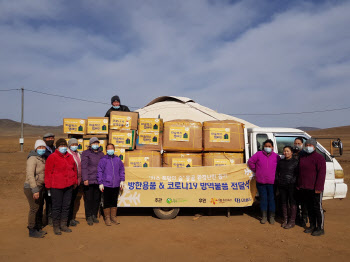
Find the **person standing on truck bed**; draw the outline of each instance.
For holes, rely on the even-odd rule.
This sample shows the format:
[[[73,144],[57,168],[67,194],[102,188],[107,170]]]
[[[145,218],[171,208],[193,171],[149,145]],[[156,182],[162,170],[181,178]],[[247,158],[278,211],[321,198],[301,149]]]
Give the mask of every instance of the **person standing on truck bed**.
[[[296,182],[298,175],[299,168],[298,163],[299,161],[295,158],[293,158],[293,150],[291,146],[285,146],[283,149],[283,155],[286,157],[278,162],[276,173],[276,183],[278,187],[280,194],[282,205],[283,222],[281,226],[286,229],[293,228],[295,226],[296,212],[297,210],[295,197],[296,189]]]
[[[265,224],[267,221],[267,211],[269,211],[269,223],[274,225],[275,221],[275,210],[274,187],[276,169],[277,165],[280,160],[280,156],[273,151],[273,141],[269,139],[263,143],[263,151],[259,151],[254,154],[248,161],[248,165],[251,170],[255,173],[260,200],[260,206],[262,214],[261,224]]]
[[[323,156],[316,152],[317,143],[315,139],[311,138],[307,140],[306,139],[304,149],[306,154],[300,157],[299,164],[299,172],[298,183],[297,188],[301,190],[301,193],[303,197],[303,200],[307,208],[310,222],[310,227],[304,230],[305,233],[310,233],[314,236],[319,236],[324,234],[324,213],[322,205],[322,200],[325,181],[326,173],[326,162]]]
[[[127,106],[123,105],[120,104],[120,100],[119,96],[116,95],[111,98],[111,101],[112,107],[106,112],[105,117],[110,117],[110,113],[113,111],[121,111],[130,112],[129,108]]]
[[[301,226],[301,227],[305,227],[308,221],[308,218],[307,209],[302,200],[302,196],[299,190],[297,190],[296,193],[296,197],[297,213],[296,220],[297,224]],[[293,157],[299,161],[299,158],[305,154],[307,153],[303,150],[303,139],[302,137],[298,137],[294,139]]]

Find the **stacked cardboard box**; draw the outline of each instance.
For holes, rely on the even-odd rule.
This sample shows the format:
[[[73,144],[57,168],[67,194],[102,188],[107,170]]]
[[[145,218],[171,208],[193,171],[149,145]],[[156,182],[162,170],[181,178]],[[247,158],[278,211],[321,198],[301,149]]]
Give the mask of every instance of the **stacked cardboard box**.
[[[138,122],[138,135],[136,139],[136,149],[143,150],[161,151],[162,147],[163,133],[163,121],[162,119],[154,118],[140,118]]]
[[[202,123],[189,120],[174,120],[170,121],[164,123],[163,145],[163,149],[168,152],[202,152]]]
[[[125,153],[125,149],[121,148],[115,148],[115,155],[119,157],[124,164],[125,160],[125,156],[126,157]]]
[[[134,150],[135,151],[130,151],[126,152],[126,156],[124,164],[125,164],[125,167],[144,167],[142,168],[151,167],[161,167],[162,161],[161,162],[162,157],[160,152],[154,151]]]
[[[202,154],[200,153],[164,153],[163,156],[163,167],[174,167],[178,168],[195,167],[202,166]]]
[[[134,112],[126,112],[112,111],[110,117],[110,125],[109,138],[109,142],[115,145],[116,148],[123,148],[128,150],[132,150],[135,148],[136,134],[138,119],[138,113]]]
[[[108,123],[109,119],[106,117],[88,117],[87,122],[87,134],[108,134]]]
[[[222,121],[208,121],[203,123],[203,143],[204,151],[229,152],[244,152],[244,125],[238,122],[230,120],[224,120]]]
[[[64,118],[63,121],[63,133],[67,134],[71,134],[82,135],[86,134],[86,121],[85,119],[71,118]]]
[[[222,166],[235,164],[239,164],[243,163],[243,159],[244,155],[243,153],[221,153],[218,152],[214,153],[204,153],[203,156],[203,166]]]

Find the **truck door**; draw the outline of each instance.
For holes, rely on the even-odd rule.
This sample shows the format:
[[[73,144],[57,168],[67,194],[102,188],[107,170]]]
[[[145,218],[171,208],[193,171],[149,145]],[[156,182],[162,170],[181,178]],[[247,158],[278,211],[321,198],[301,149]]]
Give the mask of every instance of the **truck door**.
[[[316,151],[322,155],[323,155],[326,161],[326,169],[327,167],[326,175],[326,179],[324,189],[324,195],[323,193],[324,198],[333,198],[335,193],[335,176],[334,165],[332,159],[326,150],[322,148],[322,147],[318,142]],[[295,138],[300,136],[275,135],[278,151],[278,153],[281,157],[283,154],[283,148],[286,146],[294,146],[294,142]],[[305,142],[306,138],[307,137],[303,137],[303,142]]]

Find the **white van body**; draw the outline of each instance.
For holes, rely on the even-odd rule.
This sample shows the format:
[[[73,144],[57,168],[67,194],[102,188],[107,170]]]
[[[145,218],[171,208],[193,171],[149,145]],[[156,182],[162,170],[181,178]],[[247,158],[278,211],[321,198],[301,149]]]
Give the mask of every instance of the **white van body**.
[[[295,138],[300,137],[304,138],[304,141],[312,136],[301,130],[290,128],[273,128],[271,127],[267,128],[257,127],[255,128],[247,128],[245,132],[245,139],[246,143],[245,154],[246,162],[254,154],[261,149],[263,141],[270,138],[274,143],[274,151],[280,155],[282,155],[282,150],[285,145],[293,146]],[[325,157],[327,170],[324,190],[323,199],[345,198],[348,190],[347,186],[344,182],[344,178],[336,178],[336,173],[343,173],[343,170],[338,161],[319,143],[317,143],[317,152],[321,153]]]

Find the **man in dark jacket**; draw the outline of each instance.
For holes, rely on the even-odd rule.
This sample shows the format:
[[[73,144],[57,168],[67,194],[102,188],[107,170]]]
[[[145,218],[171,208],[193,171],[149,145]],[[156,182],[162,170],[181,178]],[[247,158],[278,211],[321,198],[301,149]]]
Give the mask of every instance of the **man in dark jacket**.
[[[44,155],[42,156],[46,159],[54,152],[55,152],[56,149],[54,145],[55,139],[55,135],[51,133],[46,133],[43,137],[44,142],[45,140],[46,146],[46,150]]]
[[[326,173],[326,162],[323,156],[316,152],[317,141],[311,138],[306,140],[304,150],[307,153],[301,157],[300,156],[299,167],[298,188],[301,192],[303,196],[303,200],[307,208],[310,222],[310,227],[305,229],[304,233],[312,233],[313,236],[319,236],[324,234],[324,213],[322,205],[322,200],[325,181]]]
[[[113,96],[111,99],[111,101],[112,107],[106,112],[105,117],[110,117],[110,113],[113,111],[121,111],[130,112],[129,108],[127,106],[123,105],[120,104],[120,100],[119,96]]]

